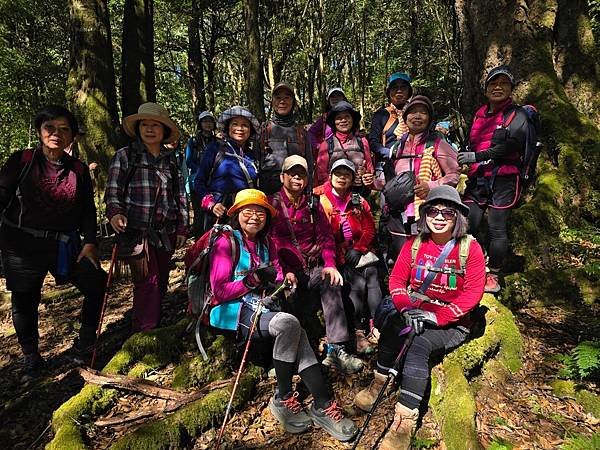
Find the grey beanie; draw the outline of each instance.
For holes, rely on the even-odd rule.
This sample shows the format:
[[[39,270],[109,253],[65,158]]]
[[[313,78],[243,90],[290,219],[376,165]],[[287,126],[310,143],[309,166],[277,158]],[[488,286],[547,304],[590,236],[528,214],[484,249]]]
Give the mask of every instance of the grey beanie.
[[[469,214],[469,207],[461,201],[459,193],[454,187],[447,185],[442,185],[433,188],[429,192],[424,203],[420,205],[419,212],[422,216],[426,208],[437,202],[444,202],[449,203],[457,207],[458,210],[467,218]]]

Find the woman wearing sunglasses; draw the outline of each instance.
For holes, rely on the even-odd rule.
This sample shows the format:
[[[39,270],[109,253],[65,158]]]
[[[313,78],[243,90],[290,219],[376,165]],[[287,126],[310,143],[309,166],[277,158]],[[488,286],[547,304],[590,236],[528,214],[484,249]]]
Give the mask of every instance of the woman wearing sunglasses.
[[[380,308],[376,319],[381,334],[379,340],[377,365],[374,378],[368,388],[358,393],[354,401],[359,408],[369,412],[403,343],[402,331],[409,326],[414,330],[415,336],[407,351],[403,366],[398,371],[402,374],[399,400],[395,407],[394,420],[379,449],[408,449],[415,430],[420,408],[426,409],[427,405],[422,403],[430,376],[430,368],[442,360],[445,355],[463,343],[468,337],[471,325],[470,312],[477,306],[483,295],[485,282],[485,263],[482,250],[477,241],[467,234],[469,208],[461,202],[458,192],[451,186],[444,185],[431,189],[420,209],[420,217],[418,224],[420,236],[409,239],[402,248],[390,278],[389,285],[392,305],[387,310]],[[415,250],[415,239],[421,242]]]
[[[277,380],[277,388],[269,403],[269,410],[289,433],[301,433],[307,431],[313,424],[323,429],[340,441],[352,440],[357,431],[355,424],[345,416],[342,409],[331,395],[305,331],[295,316],[281,311],[277,300],[263,297],[263,293],[270,294],[275,284],[285,282],[294,288],[297,284],[296,276],[290,272],[284,276],[276,256],[276,246],[267,234],[276,211],[268,202],[265,194],[255,189],[244,189],[237,193],[233,204],[227,212],[233,232],[233,241],[223,234],[216,240],[210,256],[210,282],[214,297],[210,318],[211,326],[236,331],[241,339],[246,340],[256,313],[260,314],[256,328],[251,337],[253,341],[261,341],[272,345],[272,360]],[[313,404],[306,410],[292,384],[292,376],[297,373],[313,397]],[[237,318],[237,323],[225,324],[230,317]],[[258,312],[261,297],[264,307]]]

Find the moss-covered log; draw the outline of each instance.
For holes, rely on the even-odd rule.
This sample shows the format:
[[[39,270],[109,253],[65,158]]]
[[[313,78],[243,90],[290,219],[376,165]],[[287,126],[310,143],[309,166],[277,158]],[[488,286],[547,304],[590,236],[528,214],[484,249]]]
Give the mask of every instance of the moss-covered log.
[[[470,450],[482,448],[478,441],[475,420],[476,408],[474,388],[470,385],[468,379],[472,374],[481,370],[491,371],[501,377],[508,373],[514,373],[521,367],[522,349],[522,339],[511,312],[491,295],[485,295],[481,305],[487,308],[485,333],[480,337],[469,341],[447,356],[441,364],[432,371],[432,391],[430,403],[435,417],[441,428],[442,438],[447,448],[455,450]]]

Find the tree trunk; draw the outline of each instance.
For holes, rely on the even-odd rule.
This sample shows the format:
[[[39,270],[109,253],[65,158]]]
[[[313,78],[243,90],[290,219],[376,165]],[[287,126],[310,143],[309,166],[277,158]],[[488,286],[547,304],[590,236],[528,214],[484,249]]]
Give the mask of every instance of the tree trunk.
[[[88,162],[98,162],[102,168],[106,169],[117,145],[116,132],[119,123],[117,109],[114,70],[107,0],[69,0],[71,24],[71,45],[69,73],[67,87],[67,97],[85,132],[79,140],[80,150]]]
[[[188,69],[190,74],[192,98],[195,116],[197,117],[201,111],[206,110],[206,100],[204,80],[204,72],[200,42],[199,28],[200,12],[198,6],[197,0],[192,0],[192,16],[188,25]]]
[[[250,109],[260,122],[265,121],[264,106],[263,71],[261,56],[259,24],[258,22],[259,10],[259,0],[244,0],[246,43],[248,57],[246,67],[247,89],[247,98]]]
[[[147,101],[155,101],[156,97],[154,57],[153,20],[152,16],[153,8],[153,0],[125,0],[122,39],[122,74],[121,78],[122,112],[124,116],[137,112],[139,105]]]
[[[461,35],[464,82],[463,110],[472,112],[477,105],[482,91],[482,84],[487,71],[498,64],[508,64],[514,72],[517,82],[514,97],[520,103],[531,103],[537,106],[542,119],[542,139],[549,151],[560,148],[560,163],[558,168],[549,166],[547,155],[542,155],[538,164],[539,178],[533,197],[527,203],[516,210],[511,223],[513,241],[527,258],[528,265],[556,240],[557,233],[565,224],[573,226],[581,225],[581,218],[596,224],[600,218],[598,208],[600,181],[598,170],[600,156],[600,129],[588,118],[589,103],[598,98],[598,79],[593,60],[589,56],[594,43],[585,9],[585,2],[558,1],[558,9],[555,3],[542,0],[510,0],[490,3],[484,0],[455,0]],[[579,76],[585,77],[586,97],[577,99],[572,95],[570,82]],[[577,30],[568,30],[572,26],[576,16]]]

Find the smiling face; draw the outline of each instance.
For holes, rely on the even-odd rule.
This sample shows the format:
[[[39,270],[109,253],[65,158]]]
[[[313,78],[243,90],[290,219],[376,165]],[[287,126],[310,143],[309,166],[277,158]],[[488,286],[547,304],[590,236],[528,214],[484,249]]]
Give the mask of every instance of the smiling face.
[[[164,139],[165,134],[165,130],[163,124],[155,120],[146,119],[139,121],[139,127],[140,137],[143,142],[148,145],[156,145],[161,143]]]
[[[272,104],[275,112],[282,116],[286,116],[290,114],[292,110],[293,106],[293,93],[288,90],[284,88],[279,88],[273,95]]]
[[[42,122],[38,133],[43,147],[49,150],[55,150],[53,151],[63,150],[73,142],[74,137],[73,132],[67,119],[63,117],[59,117],[55,119]]]
[[[488,84],[485,93],[486,97],[491,104],[499,104],[507,100],[512,94],[512,84],[509,78],[505,74],[500,74],[492,79]]]
[[[302,166],[298,165],[292,167],[288,170],[280,175],[280,179],[282,183],[285,190],[292,196],[296,196],[302,193],[307,184],[307,180],[308,176],[306,170]]]
[[[265,208],[258,205],[252,204],[243,207],[240,211],[238,217],[240,228],[243,233],[247,238],[252,239],[262,230],[263,230],[266,224],[267,212]]]
[[[238,145],[242,146],[249,138],[251,134],[251,124],[249,120],[244,117],[238,116],[231,119],[228,126],[228,133],[229,137],[235,141]]]
[[[331,174],[330,178],[332,187],[340,194],[346,193],[351,187],[353,183],[354,178],[354,174],[349,168],[343,167],[337,167]]]
[[[348,133],[352,130],[353,124],[353,118],[351,113],[347,111],[341,111],[335,115],[334,122],[335,127],[336,131],[343,133]]]
[[[427,129],[430,123],[431,119],[429,112],[425,105],[417,104],[412,106],[407,113],[406,124],[411,134],[417,134],[421,133]]]
[[[440,203],[437,203],[427,208],[425,212],[426,218],[426,223],[431,233],[439,238],[450,239],[456,222],[457,213],[456,209],[452,208]]]

